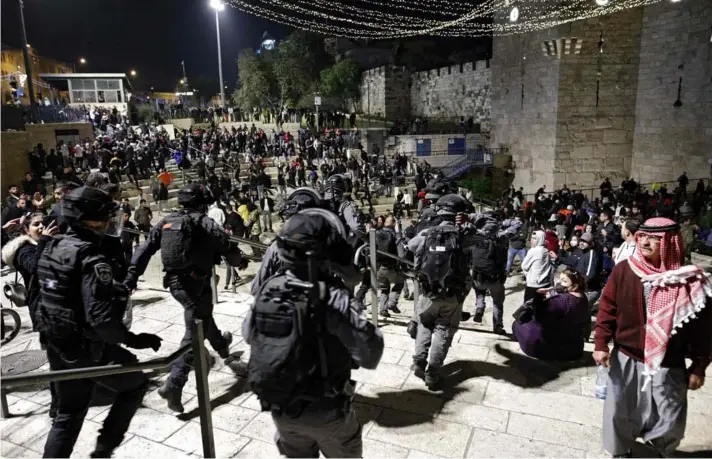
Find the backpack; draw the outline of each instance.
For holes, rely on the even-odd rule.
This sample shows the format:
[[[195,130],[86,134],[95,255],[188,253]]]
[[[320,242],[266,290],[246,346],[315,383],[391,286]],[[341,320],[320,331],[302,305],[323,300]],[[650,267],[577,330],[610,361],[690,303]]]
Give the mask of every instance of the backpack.
[[[386,252],[394,255],[398,255],[398,248],[396,242],[396,236],[394,231],[384,230],[382,229],[376,232],[376,247],[378,251]],[[390,267],[396,264],[396,260],[388,256],[377,254],[378,264]]]
[[[473,273],[482,274],[489,276],[494,276],[502,270],[500,265],[498,245],[497,241],[493,238],[485,236],[476,232],[468,238],[468,243],[471,253]]]
[[[312,290],[289,282],[295,279],[283,273],[279,273],[266,281],[256,296],[251,315],[250,358],[248,365],[247,385],[260,400],[264,410],[285,408],[295,401],[314,399],[324,395],[318,390],[322,387],[314,382],[319,378],[326,383],[327,374],[321,327],[323,323],[319,307],[325,304],[327,292],[324,283],[319,282],[319,304],[315,307],[311,298]]]
[[[186,212],[182,212],[171,214],[164,219],[161,230],[161,257],[165,272],[176,272],[187,271],[194,265],[193,256],[193,239],[196,233],[199,219],[196,219]]]
[[[461,249],[461,236],[459,231],[455,226],[435,226],[426,233],[423,253],[416,268],[419,277],[431,294],[443,291],[452,286],[453,280],[461,276],[463,272],[467,272],[466,258]]]

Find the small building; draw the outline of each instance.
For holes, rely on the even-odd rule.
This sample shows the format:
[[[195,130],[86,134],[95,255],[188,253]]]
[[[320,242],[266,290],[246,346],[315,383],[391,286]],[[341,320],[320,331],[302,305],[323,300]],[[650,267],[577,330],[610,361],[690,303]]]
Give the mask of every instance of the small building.
[[[0,87],[2,94],[2,104],[10,104],[19,101],[23,105],[29,105],[29,87],[27,83],[27,73],[22,49],[14,48],[2,44],[1,72],[2,76],[2,83]],[[47,97],[53,102],[59,99],[59,94],[51,90],[49,85],[38,77],[39,74],[68,74],[73,72],[73,65],[40,55],[35,48],[28,48],[28,50],[36,100],[41,100]]]
[[[59,91],[67,93],[69,105],[80,105],[89,107],[106,108],[110,109],[116,107],[119,112],[128,111],[128,103],[131,98],[132,87],[125,73],[75,73],[73,74],[39,74],[40,78]]]

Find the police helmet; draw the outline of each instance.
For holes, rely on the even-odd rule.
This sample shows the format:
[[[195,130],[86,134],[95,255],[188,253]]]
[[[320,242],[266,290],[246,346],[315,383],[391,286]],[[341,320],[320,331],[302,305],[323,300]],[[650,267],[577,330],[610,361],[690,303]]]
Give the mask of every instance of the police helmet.
[[[299,270],[307,267],[307,253],[312,252],[318,260],[321,268],[337,273],[351,265],[353,252],[346,239],[346,231],[338,216],[327,210],[318,208],[313,208],[300,211],[287,221],[282,231],[277,237],[279,259],[289,268]]]
[[[429,200],[437,200],[443,196],[449,194],[456,194],[458,190],[455,182],[449,180],[436,178],[430,181],[426,186],[424,190],[426,194],[425,198]]]
[[[325,196],[328,200],[332,197],[339,198],[347,191],[348,186],[347,182],[345,178],[342,174],[334,174],[327,179],[325,189]]]
[[[189,208],[199,208],[214,203],[214,199],[210,190],[205,186],[195,183],[190,183],[178,192],[178,203],[184,207]]]
[[[103,234],[118,236],[122,230],[123,224],[123,218],[118,204],[113,201],[112,196],[100,189],[91,187],[84,186],[75,189],[65,194],[61,202],[62,217],[71,224],[80,223],[85,227],[93,231]],[[87,224],[86,222],[102,222],[107,224],[105,225]]]
[[[321,207],[322,202],[322,198],[320,194],[312,188],[306,187],[299,187],[288,196],[280,213],[281,216],[288,218],[305,209]]]
[[[694,216],[695,212],[694,208],[688,203],[684,203],[680,208],[679,212],[681,217],[690,217]]]
[[[459,213],[469,212],[472,206],[467,200],[458,194],[450,193],[439,198],[436,203],[437,211],[438,215],[453,215]]]

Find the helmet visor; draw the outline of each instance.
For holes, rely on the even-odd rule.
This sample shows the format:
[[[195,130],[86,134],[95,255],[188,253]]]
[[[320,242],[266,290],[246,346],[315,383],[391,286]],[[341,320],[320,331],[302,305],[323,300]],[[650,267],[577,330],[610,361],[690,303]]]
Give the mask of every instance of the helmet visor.
[[[118,208],[110,214],[105,231],[105,235],[117,237],[120,236],[123,230],[124,222],[124,216],[125,212],[120,208]]]

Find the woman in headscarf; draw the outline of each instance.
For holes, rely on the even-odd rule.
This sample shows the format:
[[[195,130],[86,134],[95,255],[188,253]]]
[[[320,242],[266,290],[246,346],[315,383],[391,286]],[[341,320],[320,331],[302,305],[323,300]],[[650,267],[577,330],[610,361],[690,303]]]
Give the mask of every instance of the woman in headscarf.
[[[709,332],[712,328],[712,308],[706,307],[712,294],[712,283],[708,274],[694,265],[683,266],[684,249],[677,222],[657,216],[646,221],[635,234],[636,246],[634,255],[615,266],[602,294],[596,324],[594,358],[597,364],[609,367],[608,391],[604,407],[603,432],[604,448],[615,457],[629,457],[637,436],[656,449],[661,456],[667,457],[674,453],[685,433],[687,409],[687,390],[696,390],[704,385],[705,373],[712,357],[712,343]],[[613,350],[609,351],[608,343],[613,341]],[[690,367],[686,367],[686,357],[691,361]]]
[[[530,243],[531,247],[521,265],[526,277],[526,287],[524,297],[524,301],[534,298],[537,294],[537,289],[547,288],[551,286],[553,275],[553,267],[550,259],[549,252],[546,246],[546,234],[542,231],[535,231],[532,235]]]

